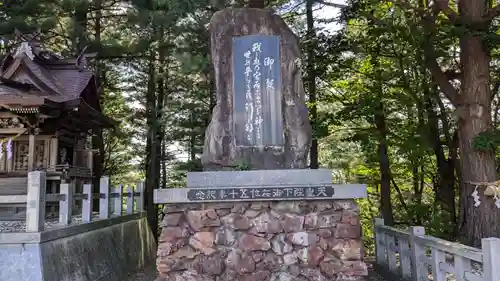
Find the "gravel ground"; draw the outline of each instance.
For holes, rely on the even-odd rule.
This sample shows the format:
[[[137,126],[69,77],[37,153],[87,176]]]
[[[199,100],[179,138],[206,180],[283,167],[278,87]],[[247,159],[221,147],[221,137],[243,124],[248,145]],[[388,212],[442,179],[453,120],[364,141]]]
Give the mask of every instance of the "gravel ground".
[[[156,277],[156,269],[157,268],[154,267],[146,269],[143,271],[129,276],[123,281],[154,281]],[[369,272],[368,281],[387,281],[375,272],[372,267],[371,264],[368,264]]]
[[[25,221],[0,221],[0,232],[26,232],[26,225]],[[53,219],[50,219],[46,220],[45,225],[45,229],[48,230],[56,228],[61,227],[57,218]],[[80,224],[82,223],[82,219],[81,215],[76,215],[72,217],[72,221],[71,223],[72,225],[76,224]],[[93,216],[94,219],[98,218],[98,213],[94,213]]]
[[[373,259],[371,258],[365,259],[365,261],[367,263],[368,271],[368,281],[386,281],[383,277],[376,272],[373,267]]]
[[[155,268],[151,268],[138,273],[129,276],[123,281],[154,281],[156,277],[156,270]],[[368,281],[387,281],[373,271],[371,269],[369,272]]]
[[[124,281],[154,281],[156,277],[156,268],[154,267],[150,268],[148,268],[140,272],[134,274],[127,277]]]

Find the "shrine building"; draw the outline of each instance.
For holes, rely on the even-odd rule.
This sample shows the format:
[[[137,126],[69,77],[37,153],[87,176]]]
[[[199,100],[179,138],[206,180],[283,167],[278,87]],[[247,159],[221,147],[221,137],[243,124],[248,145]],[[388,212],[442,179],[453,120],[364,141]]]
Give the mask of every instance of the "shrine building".
[[[38,34],[23,34],[16,31],[14,51],[5,55],[2,60],[0,70],[0,195],[22,195],[27,193],[27,173],[36,170],[47,171],[47,193],[57,192],[59,182],[74,182],[76,187],[78,183],[90,183],[93,179],[93,151],[91,145],[92,134],[104,129],[112,129],[117,122],[103,114],[99,102],[95,76],[87,64],[87,60],[96,54],[81,54],[72,58],[64,58],[53,52],[43,49]],[[0,207],[0,219],[15,219],[23,216],[23,206]]]

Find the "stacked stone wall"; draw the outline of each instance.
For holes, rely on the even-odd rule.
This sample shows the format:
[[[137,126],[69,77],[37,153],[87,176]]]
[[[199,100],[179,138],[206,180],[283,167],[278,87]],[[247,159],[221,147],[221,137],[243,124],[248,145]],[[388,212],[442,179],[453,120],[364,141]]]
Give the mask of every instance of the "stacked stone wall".
[[[296,201],[244,203],[172,204],[165,206],[161,235],[159,239],[157,266],[160,276],[156,281],[330,281],[365,280],[367,268],[363,260],[363,247],[358,207],[353,200],[331,200],[329,201]]]

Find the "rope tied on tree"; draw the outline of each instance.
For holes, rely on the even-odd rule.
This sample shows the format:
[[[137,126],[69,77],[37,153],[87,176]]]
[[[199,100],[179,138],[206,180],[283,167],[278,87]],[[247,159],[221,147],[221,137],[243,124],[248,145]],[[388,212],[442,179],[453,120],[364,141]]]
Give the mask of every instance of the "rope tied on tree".
[[[485,196],[492,196],[495,201],[495,203],[496,207],[500,209],[500,180],[498,180],[494,182],[474,182],[470,181],[464,182],[475,186],[474,190],[471,195],[471,196],[474,200],[474,206],[476,207],[480,206],[481,202],[479,196],[478,187],[481,186],[486,186],[484,193]]]

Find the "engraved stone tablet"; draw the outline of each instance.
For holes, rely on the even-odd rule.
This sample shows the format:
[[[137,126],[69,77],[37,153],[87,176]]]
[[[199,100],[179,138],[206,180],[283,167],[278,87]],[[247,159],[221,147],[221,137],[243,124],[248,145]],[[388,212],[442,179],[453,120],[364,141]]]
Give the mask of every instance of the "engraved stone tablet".
[[[236,146],[284,146],[282,111],[280,85],[280,67],[279,36],[271,36],[249,35],[249,36],[233,37],[233,68],[234,98],[233,102],[235,138]]]
[[[267,187],[241,188],[216,188],[190,189],[187,193],[188,200],[193,201],[238,201],[273,200],[288,200],[292,199],[301,200],[308,200],[332,198],[335,193],[334,187],[330,186],[326,186],[322,187],[275,187],[271,188]]]
[[[229,170],[243,166],[253,170],[306,168],[311,139],[311,129],[308,112],[305,102],[300,60],[300,48],[297,37],[281,18],[269,10],[246,8],[227,8],[214,14],[210,23],[211,55],[213,64],[216,95],[216,104],[213,110],[210,124],[206,130],[202,161],[205,170]]]

